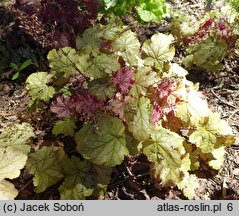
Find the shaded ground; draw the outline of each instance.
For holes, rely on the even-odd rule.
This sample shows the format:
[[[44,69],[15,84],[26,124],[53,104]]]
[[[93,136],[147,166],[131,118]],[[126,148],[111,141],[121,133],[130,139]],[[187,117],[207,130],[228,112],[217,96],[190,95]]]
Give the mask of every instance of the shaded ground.
[[[237,140],[234,146],[228,147],[225,156],[225,163],[223,167],[218,173],[210,172],[204,172],[200,181],[200,186],[195,197],[197,199],[239,199],[239,104],[239,60],[231,59],[225,62],[226,67],[219,75],[215,76],[207,74],[203,71],[191,70],[188,79],[200,83],[200,89],[207,94],[209,103],[213,111],[221,113],[222,118],[226,120],[233,129],[234,133],[237,134]],[[185,199],[181,192],[173,187],[162,187],[160,182],[154,182],[149,175],[149,164],[144,156],[141,155],[136,158],[127,158],[121,166],[116,166],[112,174],[112,179],[109,185],[107,196],[101,199]],[[25,104],[28,99],[24,85],[24,78],[18,82],[14,82],[9,79],[1,76],[0,83],[0,133],[4,127],[22,121],[28,121],[35,127],[36,137],[35,141],[39,144],[50,142],[54,142],[58,146],[59,141],[50,136],[47,132],[50,131],[49,124],[52,120],[47,117],[47,113],[44,117],[39,114],[28,113],[25,109]],[[34,193],[33,189],[32,176],[23,171],[20,177],[12,181],[19,192],[17,199],[59,199],[58,185],[51,187],[44,192],[39,194]],[[171,29],[165,21],[161,26],[152,25],[147,28],[139,25],[133,26],[142,40],[148,38],[157,31],[167,32]],[[191,13],[197,16],[204,12],[204,7],[200,1],[175,1],[175,7],[184,9],[186,13]],[[72,147],[74,145],[71,139],[62,140]],[[173,59],[180,64],[180,58]],[[125,22],[130,22],[130,18],[126,18]]]

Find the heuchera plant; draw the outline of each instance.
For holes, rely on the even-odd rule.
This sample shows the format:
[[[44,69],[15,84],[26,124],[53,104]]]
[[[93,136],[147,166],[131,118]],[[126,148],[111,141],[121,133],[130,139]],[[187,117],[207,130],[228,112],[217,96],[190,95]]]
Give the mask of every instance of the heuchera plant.
[[[172,31],[179,41],[182,41],[186,49],[187,56],[183,59],[183,63],[188,69],[195,65],[196,67],[200,68],[209,72],[218,73],[223,67],[222,61],[228,56],[235,47],[235,42],[239,34],[234,30],[238,28],[232,24],[235,23],[236,17],[232,18],[235,13],[232,8],[230,8],[231,12],[229,16],[227,13],[228,8],[224,8],[225,11],[221,14],[221,12],[215,11],[205,15],[202,19],[199,20],[193,19],[189,16],[187,16],[180,14],[172,21]]]
[[[160,33],[155,34],[141,45],[136,34],[118,20],[107,25],[98,24],[86,30],[82,37],[77,37],[77,49],[66,47],[58,50],[54,49],[49,52],[48,56],[50,72],[38,72],[30,75],[25,83],[31,97],[30,105],[34,106],[42,102],[50,103],[50,111],[59,119],[55,124],[52,131],[54,135],[61,134],[74,137],[77,146],[76,150],[83,156],[84,162],[75,156],[70,158],[65,154],[62,147],[43,147],[30,155],[27,164],[27,168],[34,176],[34,183],[37,192],[42,192],[48,187],[62,180],[64,181],[59,188],[61,199],[83,199],[88,196],[104,192],[110,180],[111,167],[121,164],[126,156],[132,155],[145,154],[151,163],[151,176],[162,181],[163,185],[173,184],[183,191],[188,198],[193,198],[195,190],[198,186],[198,178],[190,172],[199,169],[202,162],[217,170],[223,165],[224,153],[224,147],[234,143],[234,136],[226,121],[220,119],[220,115],[210,110],[204,94],[198,91],[198,86],[189,81],[185,77],[188,72],[176,64],[169,62],[174,58],[173,36]]]

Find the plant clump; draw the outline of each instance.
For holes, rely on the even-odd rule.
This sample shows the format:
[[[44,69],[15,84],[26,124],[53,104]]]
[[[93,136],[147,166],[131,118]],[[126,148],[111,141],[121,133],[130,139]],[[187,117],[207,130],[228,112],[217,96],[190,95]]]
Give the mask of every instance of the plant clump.
[[[68,157],[60,147],[44,147],[29,155],[27,168],[34,176],[34,183],[37,192],[42,192],[48,187],[64,179],[59,189],[62,199],[82,199],[91,195],[99,194],[104,192],[110,179],[111,168],[122,163],[125,157],[133,155],[145,154],[151,163],[151,171],[152,177],[161,180],[163,185],[173,184],[183,191],[188,198],[193,198],[195,190],[198,186],[198,178],[191,172],[200,168],[201,163],[206,163],[213,169],[218,170],[223,164],[225,147],[234,143],[234,136],[226,121],[220,119],[220,114],[211,112],[204,94],[198,90],[198,85],[194,84],[186,79],[187,71],[171,61],[174,57],[173,36],[160,33],[155,34],[141,45],[136,34],[118,20],[105,25],[98,24],[86,30],[83,35],[76,40],[76,48],[67,47],[51,50],[48,54],[50,72],[39,72],[31,74],[26,81],[26,87],[31,97],[30,106],[36,107],[41,103],[45,104],[59,120],[55,124],[52,131],[54,135],[73,136],[76,143],[76,150],[83,156],[84,162],[76,157]]]

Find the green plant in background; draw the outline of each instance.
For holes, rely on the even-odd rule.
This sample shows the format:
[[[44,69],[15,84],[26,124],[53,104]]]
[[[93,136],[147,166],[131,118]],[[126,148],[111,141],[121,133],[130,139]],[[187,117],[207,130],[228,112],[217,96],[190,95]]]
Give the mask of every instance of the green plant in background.
[[[157,22],[161,21],[164,16],[167,12],[166,0],[114,0],[102,0],[102,2],[105,6],[105,11],[108,12],[112,12],[117,15],[120,16],[124,16],[133,12],[136,11],[139,18],[141,20],[145,22]]]
[[[31,74],[26,81],[26,87],[31,97],[31,105],[36,104],[40,101],[47,102],[51,101],[50,110],[58,119],[52,129],[53,134],[75,137],[76,149],[83,157],[84,161],[79,158],[66,155],[62,147],[43,147],[30,154],[26,166],[28,171],[34,175],[33,182],[37,192],[42,192],[48,187],[63,180],[63,182],[59,188],[61,199],[83,199],[91,195],[96,196],[105,192],[110,179],[111,168],[123,162],[124,158],[130,155],[134,156],[144,153],[151,163],[151,176],[161,181],[163,185],[173,184],[183,191],[188,198],[192,199],[198,186],[198,178],[190,172],[199,169],[202,163],[206,163],[212,168],[218,170],[223,166],[225,147],[233,144],[235,139],[231,129],[225,121],[220,119],[220,115],[211,111],[203,94],[198,91],[198,86],[186,79],[187,71],[176,64],[169,62],[174,58],[175,50],[172,44],[174,40],[173,36],[157,33],[141,45],[136,34],[118,20],[105,26],[99,24],[86,30],[82,37],[76,38],[77,49],[66,47],[58,50],[54,49],[49,52],[48,56],[50,72],[39,72]],[[61,93],[64,86],[68,86],[68,94]]]
[[[14,80],[18,79],[21,72],[23,70],[28,67],[28,66],[34,64],[31,62],[33,61],[29,59],[25,61],[19,66],[14,63],[12,63],[11,62],[10,67],[14,69],[15,73],[12,77],[12,80]]]

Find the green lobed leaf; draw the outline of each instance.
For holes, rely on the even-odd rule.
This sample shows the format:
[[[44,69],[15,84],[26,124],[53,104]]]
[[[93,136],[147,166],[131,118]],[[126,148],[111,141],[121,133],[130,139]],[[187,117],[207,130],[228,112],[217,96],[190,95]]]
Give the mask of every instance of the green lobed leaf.
[[[65,154],[63,150],[59,148],[49,147],[45,147],[45,146],[35,152],[30,154],[26,165],[26,170],[27,168],[28,172],[34,175],[33,182],[34,186],[36,187],[35,190],[38,193],[45,191],[47,188],[55,184],[60,181],[63,177],[63,175],[62,162],[65,156]]]
[[[121,20],[116,19],[116,20],[113,21],[115,22],[110,22],[108,25],[102,26],[102,30],[101,30],[103,38],[106,40],[110,40],[111,41],[117,38],[118,36],[123,30],[124,29],[123,24]]]
[[[168,67],[170,67],[168,71],[163,74],[163,77],[179,77],[183,79],[186,79],[186,75],[188,74],[188,71],[183,68],[176,63],[172,63],[168,65],[170,66]]]
[[[0,181],[0,200],[14,200],[14,198],[18,195],[18,191],[15,189],[14,184],[11,183],[5,180],[1,180],[3,181]]]
[[[124,61],[125,61],[126,65],[131,66],[138,65],[139,54],[140,44],[136,34],[130,30],[128,30],[124,32],[117,38],[112,42],[112,48],[117,52],[120,57],[121,55]]]
[[[162,70],[164,63],[173,59],[175,53],[175,49],[171,45],[174,39],[172,35],[166,35],[161,33],[157,33],[151,37],[152,38],[147,40],[143,43],[142,50],[144,51],[145,55],[144,61],[145,65],[152,66],[156,67],[158,70]]]
[[[117,0],[102,0],[105,6],[106,10],[110,8],[115,6],[117,4]]]
[[[127,132],[126,133],[126,145],[129,151],[129,155],[134,156],[135,156],[139,155],[141,151],[140,152],[141,148],[141,142],[140,142],[133,137],[131,133]]]
[[[20,174],[20,170],[25,166],[27,159],[27,155],[30,150],[30,145],[27,144],[30,138],[34,136],[33,129],[30,124],[26,123],[20,124],[15,124],[4,129],[0,136],[0,194],[0,200],[12,200],[18,195],[18,191],[15,189],[13,184],[3,179],[6,178],[10,179],[17,178]]]
[[[94,163],[99,165],[114,166],[121,163],[123,160],[125,155],[128,155],[128,151],[126,147],[126,144],[124,130],[125,130],[124,126],[120,120],[116,118],[111,117],[103,113],[97,120],[98,124],[96,129],[92,124],[84,124],[80,131],[76,133],[75,138],[77,145],[77,151],[82,154],[84,158],[89,160]]]
[[[177,183],[182,180],[183,173],[186,173],[190,166],[190,160],[188,156],[189,155],[185,155],[185,150],[183,144],[184,139],[177,134],[166,129],[162,128],[159,131],[155,131],[151,136],[153,140],[151,144],[146,145],[143,149],[143,151],[151,162],[153,163],[154,176],[159,179],[161,179],[164,185],[170,182]]]
[[[217,138],[215,134],[211,133],[204,128],[202,127],[199,128],[199,129],[191,134],[189,138],[189,141],[196,144],[202,151],[204,153],[210,153],[215,147],[216,141],[217,143]]]
[[[189,153],[189,157],[191,162],[190,166],[190,170],[193,171],[198,170],[200,167],[200,156],[203,154],[199,148],[196,148],[195,150],[195,146],[191,143],[189,143],[185,141],[184,143],[184,147],[187,153]]]
[[[88,71],[88,70],[90,66],[90,58],[89,54],[84,54],[86,55],[78,55],[76,60],[75,63],[76,68],[83,74],[88,77],[90,76],[87,71]]]
[[[10,147],[14,149],[18,150],[24,153],[24,154],[28,154],[30,151],[31,146],[28,143],[29,139],[32,137],[34,137],[34,134],[33,129],[31,125],[27,123],[23,123],[21,124],[14,124],[4,129],[0,135],[0,147]]]
[[[156,72],[152,71],[152,69],[148,67],[138,67],[136,72],[134,75],[134,84],[131,89],[130,92],[131,95],[135,97],[140,97],[140,95],[145,96],[146,96],[147,90],[148,87],[156,83],[160,80],[159,79]]]
[[[78,50],[83,54],[91,54],[91,53],[96,56],[99,52],[100,42],[101,44],[101,38],[102,34],[100,32],[100,25],[96,25],[92,27],[85,30],[82,37],[77,37],[76,40],[76,44],[77,50]]]
[[[55,93],[55,89],[53,87],[46,85],[50,82],[51,76],[46,72],[36,72],[38,73],[34,73],[29,76],[26,81],[26,87],[33,101],[35,100],[39,100],[48,101],[53,97]]]
[[[158,17],[151,11],[145,10],[144,7],[143,8],[141,3],[140,7],[137,8],[137,12],[139,16],[143,21],[147,22],[156,21],[156,22],[161,20],[163,13],[159,16]]]
[[[69,86],[65,86],[67,85],[63,86],[59,91],[59,94],[61,94],[65,97],[71,96],[72,94],[69,88]]]
[[[60,195],[61,195],[61,199],[66,200],[73,200],[77,199],[81,200],[84,199],[92,194],[94,189],[92,188],[87,188],[84,184],[84,176],[87,171],[88,167],[88,162],[84,161],[81,161],[80,159],[73,156],[71,159],[66,159],[64,162],[63,167],[65,175],[65,178],[59,189]]]
[[[58,50],[54,49],[49,52],[47,56],[47,57],[49,61],[49,65],[52,70],[52,72],[54,75],[61,76],[63,73],[63,77],[68,78],[76,74],[77,73],[77,69],[76,68],[75,63],[79,57],[76,52],[76,50],[70,47],[65,47]]]
[[[225,56],[228,49],[226,42],[222,40],[215,40],[215,38],[211,38],[209,37],[203,42],[190,45],[187,49],[188,56],[186,56],[183,60],[183,64],[188,68],[192,66],[194,64],[200,68],[204,69],[210,72],[216,73],[220,72],[218,71],[224,67],[221,63],[221,62]]]
[[[150,0],[144,1],[140,0],[137,9],[138,14],[141,19],[146,22],[153,22],[151,21],[157,22],[161,21],[161,20],[166,12],[167,11],[166,4],[165,0]]]
[[[79,183],[76,182],[72,183],[72,181],[70,178],[66,178],[66,179],[61,185],[59,188],[60,196],[61,196],[61,200],[83,200],[87,197],[91,196],[93,192],[93,189],[91,188],[87,188],[83,185]],[[72,186],[73,185],[75,186]]]
[[[69,200],[74,199],[84,199],[89,196],[92,195],[93,192],[97,190],[97,188],[98,184],[101,188],[101,186],[105,185],[106,187],[110,180],[111,168],[100,166],[95,165],[90,163],[86,161],[81,161],[80,159],[73,156],[72,158],[65,160],[63,166],[65,174],[65,179],[63,183],[60,187],[59,190],[61,195],[61,199],[65,199]]]
[[[184,68],[189,68],[193,66],[194,64],[194,58],[193,54],[191,54],[187,55],[184,59],[183,57],[183,65],[186,67]]]
[[[171,29],[174,36],[177,36],[177,38],[183,38],[195,34],[199,27],[199,23],[194,16],[191,16],[179,11],[178,14],[175,14],[174,17],[171,22]]]
[[[178,188],[182,190],[184,195],[189,199],[193,199],[194,198],[196,189],[199,188],[199,181],[196,175],[190,174],[187,173],[179,183],[177,183]]]
[[[194,126],[198,125],[199,122],[205,117],[209,116],[211,112],[211,111],[208,106],[207,102],[203,97],[203,95],[199,92],[195,90],[190,87],[191,88],[184,88],[182,93],[180,93],[182,97],[180,102],[177,103],[176,108],[176,116],[182,120],[182,121],[191,125]]]
[[[204,119],[204,120],[197,129],[197,130],[192,133],[189,137],[189,141],[195,144],[196,144],[197,147],[201,149],[203,153],[210,153],[214,151],[215,149],[220,147],[224,145],[229,145],[233,144],[235,140],[232,131],[231,127],[229,126],[225,120],[221,120],[220,118],[220,114],[218,113],[211,113],[209,117]]]
[[[54,135],[58,135],[62,133],[66,136],[70,136],[73,137],[74,135],[74,130],[76,127],[74,120],[70,119],[63,119],[65,120],[60,120],[56,122],[52,130],[52,134]]]
[[[224,164],[224,157],[226,150],[225,152],[225,148],[226,147],[222,146],[216,149],[213,149],[211,153],[213,157],[209,158],[209,163],[208,161],[209,167],[210,165],[213,169],[217,170],[220,170]]]
[[[87,71],[88,75],[94,78],[99,78],[104,77],[111,74],[116,71],[120,68],[120,64],[119,64],[116,56],[114,55],[98,54],[93,60],[91,65],[88,69]]]
[[[111,1],[103,0],[104,3],[107,3],[108,6],[112,5],[110,6],[112,7],[107,8],[106,7],[107,11],[113,12],[115,15],[119,16],[123,16],[127,14],[125,13],[132,11],[132,10],[135,5],[135,1],[129,0],[116,0],[118,1],[113,0]]]
[[[7,178],[11,179],[16,178],[20,175],[20,171],[25,165],[27,160],[27,156],[22,152],[11,147],[8,147],[4,148],[0,147],[0,181],[5,180],[3,179]]]
[[[151,121],[152,110],[152,106],[149,99],[144,97],[141,97],[138,101],[137,105],[136,112],[133,117],[132,121],[128,122],[128,128],[129,130],[137,140],[142,141],[148,139],[150,136],[150,134],[152,126]]]
[[[232,135],[233,133],[232,129],[224,119],[223,121],[220,117],[220,114],[215,112],[216,113],[211,113],[208,119],[204,121],[206,122],[205,126],[205,129],[211,132],[212,133],[217,134],[219,136],[223,136]]]
[[[103,79],[98,79],[94,80],[90,83],[88,88],[90,93],[91,93],[96,96],[99,100],[106,100],[113,97],[116,91],[116,88],[113,86],[107,83],[107,80]]]

